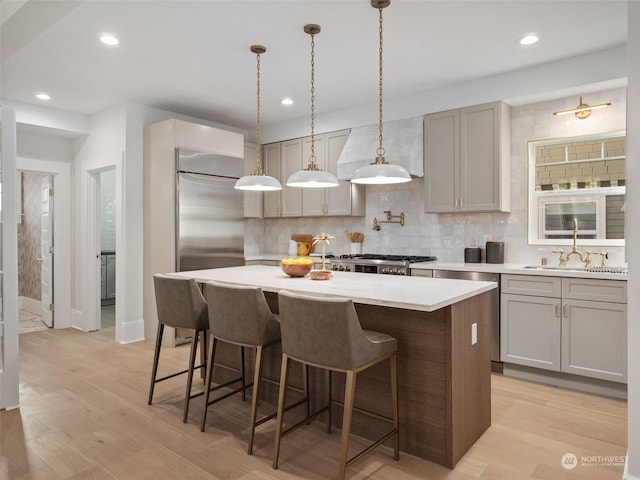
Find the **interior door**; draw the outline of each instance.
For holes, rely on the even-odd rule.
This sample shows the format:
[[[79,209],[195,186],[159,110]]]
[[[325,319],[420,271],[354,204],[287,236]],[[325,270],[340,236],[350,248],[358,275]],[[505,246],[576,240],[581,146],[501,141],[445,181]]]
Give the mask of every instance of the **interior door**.
[[[53,216],[51,188],[52,179],[49,174],[41,179],[41,254],[40,258],[41,268],[41,317],[44,323],[49,327],[53,327],[53,312],[49,305],[53,305],[53,252],[52,248],[53,238]]]

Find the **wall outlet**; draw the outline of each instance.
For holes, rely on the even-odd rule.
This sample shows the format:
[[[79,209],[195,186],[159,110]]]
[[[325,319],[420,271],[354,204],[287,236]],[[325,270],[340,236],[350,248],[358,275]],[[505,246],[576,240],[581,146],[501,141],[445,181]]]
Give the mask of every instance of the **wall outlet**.
[[[477,337],[477,323],[473,323],[471,326],[471,344],[474,345],[476,344],[478,340]]]

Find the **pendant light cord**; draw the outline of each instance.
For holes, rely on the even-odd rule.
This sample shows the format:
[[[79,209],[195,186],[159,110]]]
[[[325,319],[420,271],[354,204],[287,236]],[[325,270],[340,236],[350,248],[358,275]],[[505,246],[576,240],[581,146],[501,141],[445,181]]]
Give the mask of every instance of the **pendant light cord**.
[[[379,161],[384,162],[384,157],[385,151],[383,147],[383,13],[382,15],[383,8],[379,6],[379,80],[379,146],[376,153],[377,158],[376,163]]]
[[[257,59],[256,78],[256,93],[257,99],[256,106],[257,104],[256,119],[256,169],[254,173],[256,175],[261,175],[263,174],[260,161],[261,155],[261,139],[260,116],[260,54],[259,51],[256,55]]]
[[[315,163],[315,148],[314,144],[315,136],[314,132],[315,118],[315,52],[315,46],[314,37],[315,35],[311,34],[311,76],[310,75],[311,87],[310,91],[311,95],[310,97],[311,103],[311,155],[310,159]]]

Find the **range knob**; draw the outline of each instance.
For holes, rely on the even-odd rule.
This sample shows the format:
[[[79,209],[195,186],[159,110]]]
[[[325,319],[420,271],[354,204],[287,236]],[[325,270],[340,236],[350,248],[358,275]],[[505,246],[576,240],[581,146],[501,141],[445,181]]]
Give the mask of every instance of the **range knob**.
[[[347,265],[346,265],[344,269],[346,271],[351,271],[351,266]]]
[[[335,271],[339,270],[339,269],[338,265],[332,265],[332,270]]]
[[[381,273],[384,274],[390,274],[392,273],[390,269],[388,268],[382,268],[382,269]]]

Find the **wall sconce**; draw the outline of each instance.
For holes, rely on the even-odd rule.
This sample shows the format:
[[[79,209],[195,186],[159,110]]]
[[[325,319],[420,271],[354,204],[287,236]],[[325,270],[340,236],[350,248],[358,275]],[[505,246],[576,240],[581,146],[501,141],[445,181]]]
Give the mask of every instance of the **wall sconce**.
[[[558,111],[553,113],[554,116],[563,115],[567,114],[574,113],[577,118],[582,120],[587,118],[591,115],[591,111],[595,109],[603,108],[611,105],[611,102],[603,103],[594,105],[590,105],[583,103],[582,96],[580,96],[580,103],[576,108],[572,109]]]

